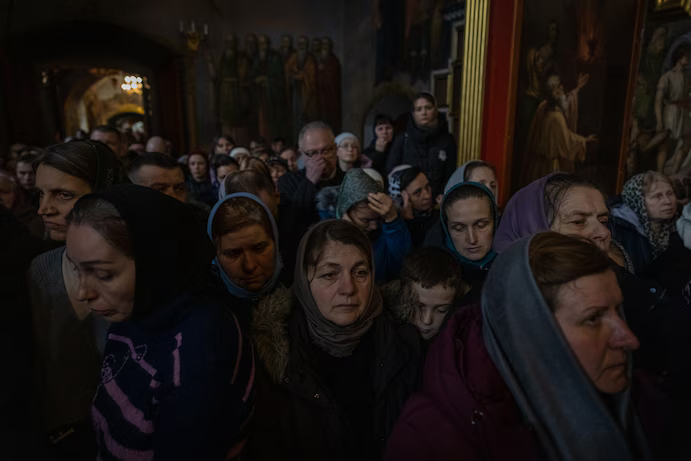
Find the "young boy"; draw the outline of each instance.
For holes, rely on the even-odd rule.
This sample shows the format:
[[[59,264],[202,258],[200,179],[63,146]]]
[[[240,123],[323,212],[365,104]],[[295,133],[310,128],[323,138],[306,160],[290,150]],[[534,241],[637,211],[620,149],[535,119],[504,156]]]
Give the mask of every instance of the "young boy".
[[[389,309],[395,313],[402,321],[409,322],[416,326],[424,340],[430,340],[438,334],[444,324],[449,313],[458,305],[459,301],[466,292],[466,287],[462,279],[460,266],[450,254],[441,248],[431,247],[425,247],[414,251],[406,259],[401,274],[401,280],[393,282],[383,288],[384,296]]]

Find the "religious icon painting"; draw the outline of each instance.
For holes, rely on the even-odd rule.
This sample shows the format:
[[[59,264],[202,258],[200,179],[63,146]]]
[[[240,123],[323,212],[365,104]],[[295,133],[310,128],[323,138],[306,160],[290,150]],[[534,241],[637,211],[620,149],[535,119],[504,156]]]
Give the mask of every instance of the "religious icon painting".
[[[575,172],[589,178],[609,193],[614,193],[621,179],[622,154],[629,129],[630,97],[633,91],[632,69],[638,57],[637,41],[644,11],[644,0],[524,0],[522,14],[518,79],[516,98],[511,180],[512,192],[553,171]]]
[[[691,18],[682,10],[670,15],[668,9],[662,9],[663,14],[656,8],[646,19],[635,82],[630,120],[629,141],[626,163],[626,177],[648,170],[654,170],[669,175],[687,175],[691,173]]]

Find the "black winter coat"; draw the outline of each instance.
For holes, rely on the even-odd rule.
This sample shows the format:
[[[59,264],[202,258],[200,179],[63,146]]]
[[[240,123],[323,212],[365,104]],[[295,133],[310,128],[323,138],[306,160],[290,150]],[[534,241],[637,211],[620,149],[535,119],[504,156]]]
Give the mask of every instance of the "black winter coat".
[[[291,269],[295,266],[294,251],[287,253],[283,250],[291,249],[296,251],[302,237],[311,225],[320,220],[316,207],[316,200],[317,194],[322,188],[341,185],[345,174],[337,167],[334,177],[327,181],[321,182],[316,185],[307,179],[305,169],[283,175],[279,180],[278,187],[280,194],[279,217],[278,225],[279,233],[279,240],[282,256],[291,258],[284,261],[284,266]]]
[[[430,216],[419,216],[409,220],[407,218],[405,221],[411,236],[412,244],[413,248],[417,248],[422,247],[428,233],[439,221],[439,212],[435,210]]]
[[[324,385],[324,377],[317,368],[304,314],[300,307],[293,308],[294,299],[288,290],[278,290],[275,294],[264,299],[256,312],[252,332],[260,363],[257,368],[257,392],[254,418],[251,424],[248,442],[243,458],[254,460],[381,460],[387,439],[408,396],[416,390],[422,361],[420,339],[413,325],[400,325],[386,314],[378,316],[367,335],[372,350],[368,376],[371,380],[372,412],[372,427],[355,427],[347,415],[349,409],[334,398],[331,390]]]
[[[406,164],[419,167],[426,174],[432,189],[433,197],[443,193],[444,187],[448,179],[457,168],[457,150],[454,138],[448,131],[448,124],[444,118],[440,117],[436,129],[432,131],[425,131],[417,127],[411,115],[408,121],[406,132],[395,139],[386,161],[386,168],[387,174],[398,165]]]
[[[647,278],[654,280],[665,288],[671,296],[678,298],[684,302],[685,306],[691,309],[691,250],[687,249],[678,233],[674,232],[670,234],[669,247],[662,253],[644,270],[642,275]]]
[[[370,146],[363,150],[362,154],[366,156],[372,160],[372,168],[379,172],[385,179],[387,175],[386,165],[387,159],[393,145],[393,141],[388,143],[386,147],[384,152],[377,151],[375,146],[376,138]]]
[[[624,248],[628,254],[634,267],[635,273],[642,274],[645,270],[653,261],[652,248],[647,238],[639,233],[634,225],[623,219],[613,216],[611,230],[613,239],[620,243]]]

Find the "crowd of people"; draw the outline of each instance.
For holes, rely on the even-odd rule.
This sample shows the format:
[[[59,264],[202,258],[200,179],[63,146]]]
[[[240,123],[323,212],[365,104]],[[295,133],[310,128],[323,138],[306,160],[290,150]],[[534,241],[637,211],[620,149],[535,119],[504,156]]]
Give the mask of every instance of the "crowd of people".
[[[621,196],[608,198],[592,182],[571,172],[552,172],[518,191],[502,210],[497,199],[500,187],[494,166],[476,159],[457,168],[456,146],[431,94],[416,95],[406,130],[395,136],[391,117],[376,116],[373,142],[366,149],[352,132],[335,135],[325,122],[312,121],[299,130],[297,147],[278,139],[239,146],[227,135],[214,139],[211,153],[196,149],[177,159],[170,143],[157,136],[133,148],[116,128],[96,127],[88,137],[40,149],[17,145],[0,161],[0,288],[6,319],[6,374],[0,394],[1,450],[15,455],[5,459],[86,460],[418,460],[617,460],[690,459],[691,397],[691,180],[648,171],[628,179]]]

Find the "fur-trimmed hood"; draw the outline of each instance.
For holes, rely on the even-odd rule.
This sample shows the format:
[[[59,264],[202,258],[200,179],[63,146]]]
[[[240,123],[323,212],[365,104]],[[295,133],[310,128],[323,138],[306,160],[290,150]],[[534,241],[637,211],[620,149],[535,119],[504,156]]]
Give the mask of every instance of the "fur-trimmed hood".
[[[294,305],[294,298],[290,289],[279,286],[274,292],[263,298],[255,308],[251,329],[257,355],[271,377],[275,382],[279,382],[284,378],[289,359],[290,351],[289,324]]]
[[[417,301],[414,293],[409,289],[404,288],[401,280],[395,280],[379,287],[380,289],[384,303],[384,307],[391,313],[394,318],[402,323],[407,323],[412,319]]]
[[[340,186],[328,186],[319,191],[316,197],[316,207],[322,220],[327,219],[336,219],[336,209],[338,201]]]

